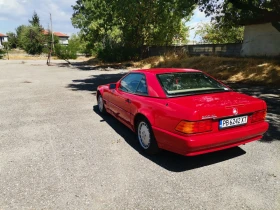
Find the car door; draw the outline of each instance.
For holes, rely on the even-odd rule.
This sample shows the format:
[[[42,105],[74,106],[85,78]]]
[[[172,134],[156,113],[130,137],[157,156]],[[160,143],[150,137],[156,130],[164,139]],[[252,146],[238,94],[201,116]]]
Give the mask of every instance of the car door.
[[[109,87],[105,89],[104,90],[103,94],[103,98],[106,103],[106,109],[112,110],[112,104],[111,100],[113,96],[114,97],[116,90],[116,83],[111,83],[113,84],[109,84]]]
[[[130,73],[120,81],[119,85],[111,99],[112,106],[112,110],[117,118],[129,126],[131,126],[131,105],[133,101],[134,95],[144,75],[139,73]]]

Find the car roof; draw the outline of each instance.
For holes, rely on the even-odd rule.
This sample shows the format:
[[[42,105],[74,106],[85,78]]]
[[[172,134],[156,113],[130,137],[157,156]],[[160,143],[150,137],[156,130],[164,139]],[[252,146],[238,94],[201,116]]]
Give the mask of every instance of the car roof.
[[[193,72],[201,72],[201,71],[193,69],[189,69],[177,68],[153,68],[149,69],[142,69],[131,71],[134,72],[148,73],[155,74],[172,73],[176,73]]]

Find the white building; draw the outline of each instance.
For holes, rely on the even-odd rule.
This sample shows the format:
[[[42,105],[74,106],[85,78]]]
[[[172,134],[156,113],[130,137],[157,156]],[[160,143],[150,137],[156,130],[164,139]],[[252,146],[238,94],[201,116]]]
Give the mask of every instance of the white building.
[[[8,42],[8,36],[4,34],[0,33],[0,49],[3,48],[3,44],[4,42]]]
[[[256,24],[246,25],[245,24],[244,39],[242,46],[241,55],[244,56],[279,56],[280,54],[280,32],[270,23],[264,23],[260,24]]]
[[[57,36],[59,39],[59,43],[63,45],[68,45],[68,41],[69,37],[68,35],[60,32],[53,32],[54,36]],[[46,35],[50,34],[49,33],[49,32],[48,30],[44,30],[43,34],[44,33]]]

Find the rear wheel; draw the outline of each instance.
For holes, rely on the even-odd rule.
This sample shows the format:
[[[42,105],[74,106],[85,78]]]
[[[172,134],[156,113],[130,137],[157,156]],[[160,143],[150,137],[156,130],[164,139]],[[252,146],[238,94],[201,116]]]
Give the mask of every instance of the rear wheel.
[[[155,138],[151,127],[149,122],[144,118],[142,118],[138,121],[137,126],[137,137],[140,144],[140,145],[145,152],[149,154],[157,154],[160,150],[158,146]]]
[[[97,98],[98,102],[98,107],[100,112],[104,114],[105,112],[106,114],[106,110],[104,106],[104,102],[102,97],[100,93],[98,96],[98,100]]]

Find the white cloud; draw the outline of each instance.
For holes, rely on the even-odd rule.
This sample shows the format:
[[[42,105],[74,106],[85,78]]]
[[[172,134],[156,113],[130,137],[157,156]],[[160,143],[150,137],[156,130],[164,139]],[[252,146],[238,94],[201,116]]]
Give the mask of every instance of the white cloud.
[[[71,5],[74,5],[76,2],[76,0],[46,0],[42,1],[36,0],[0,0],[0,23],[1,27],[0,30],[4,32],[7,31],[11,31],[18,26],[22,24],[28,24],[28,21],[32,16],[35,10],[38,15],[39,15],[41,23],[44,28],[48,28],[50,24],[50,13],[52,14],[53,24],[55,31],[60,31],[66,33],[72,33],[78,31],[73,28],[71,23],[71,19],[73,11]]]
[[[57,0],[46,0],[43,2],[37,3],[37,1],[33,0],[31,0],[35,3],[36,1],[36,7],[33,8],[33,10],[37,10],[36,11],[40,17],[42,26],[46,28],[47,28],[50,23],[50,12],[52,15],[53,25],[53,29],[56,31],[60,31],[66,33],[65,29],[66,30],[68,31],[70,27],[73,31],[73,27],[71,23],[71,19],[73,11],[71,7],[71,5],[75,3],[75,0],[67,0],[69,1],[63,0],[65,1]]]
[[[26,2],[27,1],[15,0],[0,0],[0,19],[5,20],[13,19],[14,20],[19,19],[17,18],[26,15],[27,12],[25,7],[24,6],[24,2]]]

